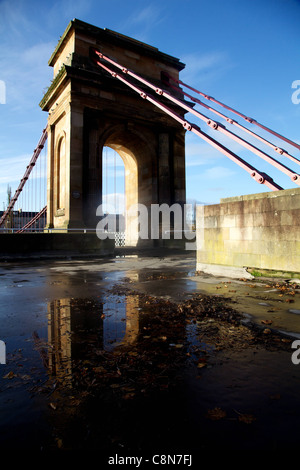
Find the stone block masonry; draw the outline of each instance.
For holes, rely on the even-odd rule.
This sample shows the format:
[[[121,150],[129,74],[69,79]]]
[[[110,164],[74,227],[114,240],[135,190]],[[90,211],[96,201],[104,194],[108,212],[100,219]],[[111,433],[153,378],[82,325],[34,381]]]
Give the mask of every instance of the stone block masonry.
[[[292,277],[300,277],[300,188],[221,199],[220,204],[197,207],[197,270],[220,275],[231,275],[231,277],[238,277],[244,273],[259,271],[268,271]]]
[[[119,154],[124,163],[125,171],[126,215],[132,205],[142,204],[149,207],[153,204],[186,204],[185,163],[185,130],[182,125],[136,93],[123,83],[118,81],[96,64],[93,59],[95,49],[132,70],[160,88],[164,86],[164,78],[169,74],[177,79],[185,66],[179,59],[168,55],[149,45],[107,29],[103,29],[75,19],[70,22],[58,43],[48,63],[53,69],[53,80],[40,103],[42,110],[48,113],[47,228],[67,231],[82,228],[95,229],[99,221],[97,210],[103,199],[103,149],[108,146]],[[138,245],[138,211],[125,219],[126,245],[133,246]],[[183,117],[185,112],[175,104],[168,105]],[[181,92],[176,93],[183,99]]]

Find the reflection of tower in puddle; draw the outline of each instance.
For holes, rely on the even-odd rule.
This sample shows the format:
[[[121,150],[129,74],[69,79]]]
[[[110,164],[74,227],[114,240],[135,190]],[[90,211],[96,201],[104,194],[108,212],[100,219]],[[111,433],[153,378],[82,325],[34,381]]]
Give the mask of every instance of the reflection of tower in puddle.
[[[95,302],[85,299],[59,299],[50,303],[48,309],[49,318],[48,331],[48,341],[50,345],[49,362],[49,373],[60,381],[66,384],[71,384],[74,361],[83,361],[89,359],[89,353],[91,346],[102,350],[103,346],[103,307],[101,302]]]
[[[71,361],[71,310],[70,299],[61,299],[59,300],[55,300],[48,304],[48,341],[50,346],[49,351],[49,372],[50,376],[54,376],[59,380],[65,383],[69,383],[71,379],[72,368]]]
[[[73,361],[82,361],[91,359],[90,355],[91,349],[102,350],[110,350],[122,344],[127,345],[133,343],[139,334],[139,301],[137,296],[114,296],[105,302],[97,301],[96,303],[85,299],[60,299],[49,303],[48,308],[49,321],[48,328],[49,358],[49,374],[64,384],[71,386]]]
[[[114,296],[108,299],[103,305],[103,312],[105,316],[103,327],[103,335],[104,349],[109,350],[114,348],[117,346],[132,344],[137,338],[139,331],[139,298],[135,295],[125,296]]]
[[[103,312],[105,316],[103,332],[104,347],[107,351],[117,346],[132,344],[137,338],[139,331],[139,298],[135,295],[130,296],[122,296],[114,297],[103,304]]]

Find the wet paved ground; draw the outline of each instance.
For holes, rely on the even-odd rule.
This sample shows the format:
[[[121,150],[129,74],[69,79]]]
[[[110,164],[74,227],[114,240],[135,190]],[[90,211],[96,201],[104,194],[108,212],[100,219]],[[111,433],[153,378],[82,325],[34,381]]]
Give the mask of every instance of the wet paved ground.
[[[155,256],[121,255],[113,259],[51,260],[0,263],[0,339],[6,342],[7,363],[0,365],[0,449],[61,450],[96,450],[107,458],[111,455],[191,454],[196,458],[197,452],[215,449],[243,449],[276,450],[297,449],[299,440],[300,408],[300,365],[292,363],[292,342],[299,337],[300,287],[297,283],[272,280],[229,280],[195,273],[195,258],[189,251],[182,254],[159,254]],[[242,319],[235,317],[235,311],[243,315]]]

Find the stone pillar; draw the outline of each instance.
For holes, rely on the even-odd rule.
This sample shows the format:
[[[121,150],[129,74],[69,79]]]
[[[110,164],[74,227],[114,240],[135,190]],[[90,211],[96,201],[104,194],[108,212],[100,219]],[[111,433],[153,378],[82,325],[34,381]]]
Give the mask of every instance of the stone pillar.
[[[95,229],[97,224],[96,210],[101,203],[102,205],[102,150],[99,145],[99,129],[90,123],[85,121],[83,159],[83,191],[83,220],[86,227]]]
[[[49,124],[48,129],[48,138],[47,155],[47,217],[46,228],[53,228],[53,222],[54,224],[53,215],[53,191],[54,169],[53,165],[54,161],[54,126]]]
[[[158,197],[160,204],[164,202],[170,205],[172,198],[172,182],[171,184],[173,170],[171,150],[170,141],[170,137],[169,133],[165,132],[161,132],[158,137]]]
[[[66,221],[68,228],[81,228],[84,226],[83,219],[83,205],[82,201],[83,193],[83,180],[82,176],[83,162],[83,138],[84,120],[82,107],[72,102],[71,104],[70,119],[70,129],[69,162],[69,194],[67,195],[68,205],[66,216]]]

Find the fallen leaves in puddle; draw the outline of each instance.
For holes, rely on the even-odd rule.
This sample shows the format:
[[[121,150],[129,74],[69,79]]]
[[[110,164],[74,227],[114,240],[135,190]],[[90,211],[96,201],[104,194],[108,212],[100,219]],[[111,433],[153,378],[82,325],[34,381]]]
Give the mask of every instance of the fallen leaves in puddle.
[[[256,417],[251,414],[243,414],[237,411],[236,412],[238,415],[238,421],[247,424],[251,424],[256,421]]]
[[[225,411],[218,407],[213,408],[215,409],[208,410],[207,415],[206,415],[208,419],[213,420],[217,420],[224,419],[227,415],[226,411]]]
[[[234,419],[229,417],[226,411],[219,407],[214,407],[216,408],[210,409],[208,410],[206,414],[206,418],[213,421],[218,421],[227,418],[231,420]],[[251,424],[256,421],[256,417],[251,414],[241,413],[235,410],[234,411],[237,415],[238,413],[238,421],[245,424]]]
[[[15,373],[12,371],[11,371],[2,377],[5,379],[12,379],[16,377]]]
[[[90,393],[101,390],[109,390],[120,397],[126,400],[134,397],[138,394],[147,394],[155,390],[164,391],[171,387],[181,379],[182,372],[188,361],[196,367],[195,372],[206,368],[209,363],[210,355],[222,350],[231,349],[235,351],[255,345],[258,340],[257,332],[241,324],[242,316],[227,305],[225,300],[217,296],[207,296],[200,294],[195,294],[184,302],[178,304],[170,301],[139,293],[133,291],[123,285],[117,285],[110,291],[110,295],[129,299],[138,296],[138,308],[136,305],[136,314],[139,318],[139,333],[133,342],[116,345],[112,350],[106,351],[99,348],[99,339],[97,335],[82,331],[81,343],[85,344],[85,359],[73,360],[71,368],[71,385],[81,391],[86,390]],[[187,327],[194,331],[194,339],[192,344],[187,335]],[[272,330],[264,329],[263,341],[266,341],[266,333]],[[266,319],[263,324],[271,324]],[[89,301],[90,309],[94,303]]]
[[[106,294],[112,298],[111,311],[117,302],[134,306],[129,316],[125,310],[119,318],[119,322],[131,333],[136,319],[138,327],[134,335],[129,335],[130,341],[111,342],[113,346],[107,350],[103,348],[103,327],[95,329],[89,322],[81,323],[79,319],[82,312],[86,321],[92,312],[96,312],[103,323],[109,316],[109,312],[103,312],[96,300],[80,301],[74,298],[67,306],[72,315],[72,331],[65,330],[64,343],[58,344],[50,344],[47,351],[49,360],[43,362],[49,369],[49,364],[55,365],[50,371],[50,382],[43,384],[37,384],[35,391],[46,395],[49,409],[56,415],[68,413],[72,416],[78,413],[90,399],[100,399],[117,407],[130,406],[134,400],[159,394],[165,394],[182,382],[184,373],[188,368],[196,377],[203,377],[215,364],[214,357],[221,351],[236,351],[262,344],[274,347],[290,346],[290,341],[276,335],[268,328],[256,328],[241,324],[243,316],[230,307],[226,299],[218,296],[195,293],[180,303],[136,292],[125,285],[116,285]],[[231,419],[226,411],[218,407],[207,410],[207,418],[213,421]],[[234,419],[244,424],[251,424],[256,420],[252,414],[239,413]],[[43,360],[46,344],[35,335],[35,346]],[[11,372],[5,378],[15,378],[15,373]],[[263,325],[271,325],[270,321],[262,320]],[[71,350],[70,356],[63,355]],[[24,373],[24,380],[29,377]],[[69,347],[64,350],[63,344]],[[62,311],[66,306],[60,306]]]
[[[99,339],[97,335],[82,331],[81,343],[85,344],[85,357],[71,362],[71,387],[86,395],[98,393],[113,393],[114,399],[129,400],[141,395],[145,395],[158,391],[163,393],[182,379],[182,372],[188,363],[195,367],[195,375],[210,364],[210,356],[221,350],[241,350],[257,343],[257,334],[251,329],[241,324],[242,316],[227,305],[225,300],[217,296],[207,296],[200,294],[195,294],[185,302],[177,303],[132,291],[123,285],[117,285],[110,291],[111,295],[129,299],[138,296],[138,306],[135,311],[139,319],[139,333],[133,342],[120,344],[108,351],[99,348]],[[195,333],[192,343],[187,334],[187,327]],[[89,302],[90,309],[94,303]],[[56,381],[59,385],[59,376]]]

